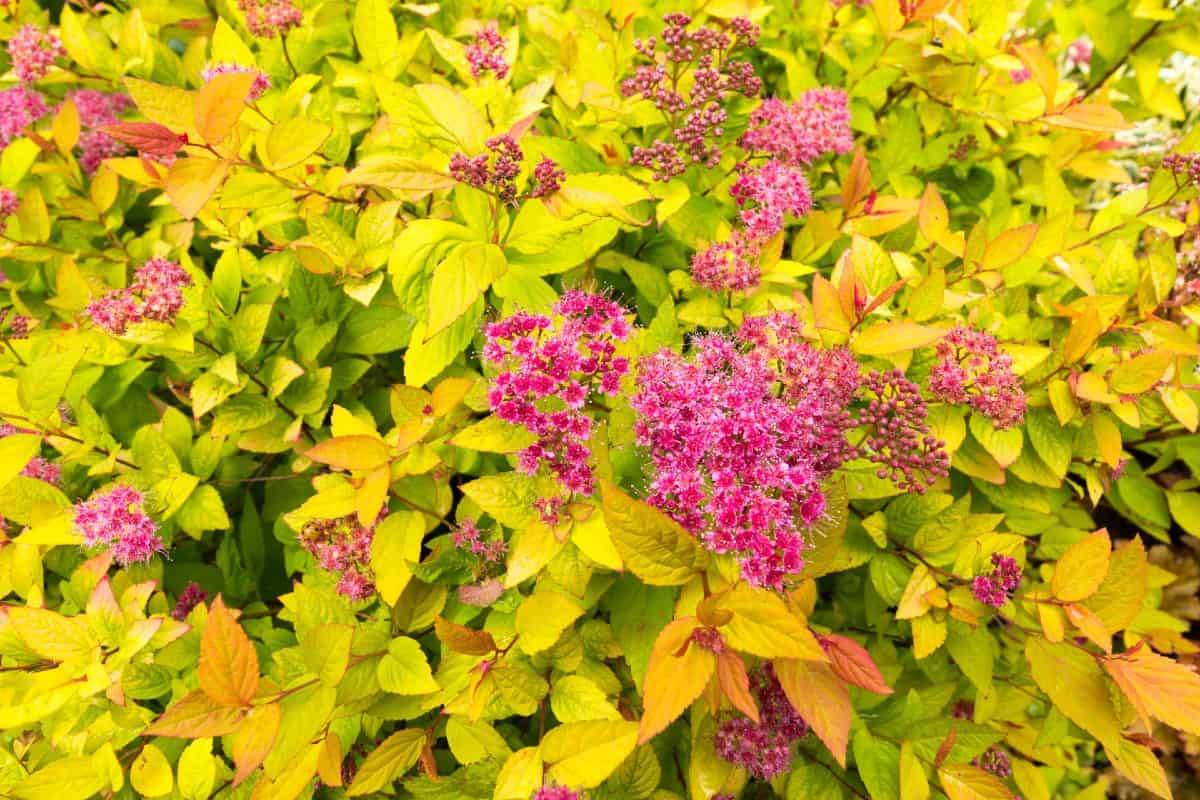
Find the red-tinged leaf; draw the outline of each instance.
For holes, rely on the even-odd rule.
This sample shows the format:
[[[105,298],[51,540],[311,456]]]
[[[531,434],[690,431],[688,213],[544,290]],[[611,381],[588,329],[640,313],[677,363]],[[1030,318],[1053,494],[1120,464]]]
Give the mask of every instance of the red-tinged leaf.
[[[867,650],[857,642],[845,636],[833,634],[819,638],[830,661],[834,673],[848,683],[878,694],[888,695],[894,693]]]
[[[231,742],[232,755],[236,768],[233,785],[237,786],[258,768],[269,754],[274,743],[280,726],[281,711],[277,702],[253,708],[239,727]]]
[[[726,650],[717,658],[717,675],[721,691],[733,706],[758,724],[760,718],[757,706],[750,692],[748,674],[741,656],[734,652]]]
[[[785,693],[795,709],[809,724],[843,769],[846,763],[846,754],[853,711],[847,688],[828,663],[795,659],[776,659],[773,663],[775,672]]]
[[[451,651],[466,655],[484,656],[497,650],[496,643],[490,632],[478,630],[457,624],[439,616],[435,620],[435,632],[438,639]]]
[[[243,710],[217,704],[201,689],[195,689],[173,704],[150,726],[144,731],[144,735],[183,738],[217,737],[233,733],[241,724],[244,714]]]
[[[373,470],[385,465],[388,461],[391,453],[387,445],[381,439],[368,435],[356,434],[331,438],[318,444],[306,452],[305,456],[311,460],[345,470]]]
[[[1192,669],[1151,651],[1143,644],[1119,655],[1101,658],[1101,664],[1149,727],[1149,719],[1154,718],[1175,729],[1200,736],[1200,676]]]
[[[871,192],[871,177],[868,162],[862,147],[858,146],[855,150],[850,167],[843,183],[841,198],[844,215],[848,215],[853,213],[856,208]]]
[[[187,134],[176,134],[167,127],[157,123],[127,122],[104,126],[99,129],[114,139],[133,148],[143,154],[162,156],[175,155],[188,141]]]
[[[952,750],[957,737],[957,728],[951,728],[944,739],[935,755],[935,766],[940,767],[944,762]]]
[[[638,737],[639,744],[649,741],[683,713],[703,692],[716,667],[716,659],[713,653],[694,643],[683,648],[699,625],[697,618],[687,617],[668,624],[659,634],[652,649],[645,679],[643,696],[644,712],[640,722]],[[683,656],[676,656],[682,650]]]
[[[211,606],[201,641],[198,675],[201,688],[217,703],[231,707],[248,706],[256,693],[260,679],[258,659],[252,643],[218,596]]]

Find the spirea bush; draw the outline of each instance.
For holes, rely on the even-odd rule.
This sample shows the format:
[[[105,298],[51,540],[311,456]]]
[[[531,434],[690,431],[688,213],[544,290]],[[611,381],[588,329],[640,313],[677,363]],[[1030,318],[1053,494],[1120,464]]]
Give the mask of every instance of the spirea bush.
[[[141,0],[44,6],[15,0],[0,5],[0,424],[0,796],[22,800],[393,797],[498,800],[975,800],[1101,798],[1116,779],[1164,799],[1197,776],[1167,774],[1159,754],[1198,746],[1200,692],[1185,581],[1147,548],[1200,534],[1200,203],[1200,51],[1195,4],[948,0],[393,3],[389,0]]]

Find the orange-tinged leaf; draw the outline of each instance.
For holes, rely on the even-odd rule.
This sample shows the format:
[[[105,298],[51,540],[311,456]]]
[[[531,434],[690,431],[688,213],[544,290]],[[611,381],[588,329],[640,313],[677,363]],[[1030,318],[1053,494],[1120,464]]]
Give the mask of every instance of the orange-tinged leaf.
[[[1149,570],[1145,549],[1139,536],[1114,550],[1110,557],[1109,568],[1101,585],[1085,604],[1100,620],[1107,631],[1114,634],[1127,628],[1133,621],[1140,611],[1147,593]]]
[[[1103,666],[1149,727],[1149,718],[1157,719],[1170,727],[1200,736],[1200,676],[1194,670],[1175,661],[1152,652],[1144,643],[1117,656],[1108,656],[1100,659]]]
[[[806,720],[840,765],[845,767],[848,741],[853,712],[847,688],[827,663],[789,659],[776,659],[773,663],[774,670],[787,697],[798,713]]]
[[[988,244],[984,252],[981,265],[984,270],[996,270],[1013,263],[1023,257],[1030,248],[1037,234],[1039,228],[1038,224],[1028,224],[1012,229],[1006,230]]]
[[[438,639],[451,651],[466,655],[475,655],[482,656],[494,652],[497,648],[496,643],[490,632],[474,629],[458,624],[439,616],[435,620],[435,632]]]
[[[720,630],[727,644],[734,649],[766,658],[784,657],[820,661],[827,660],[824,652],[804,621],[788,607],[782,598],[770,591],[740,583],[721,597],[720,607],[732,611],[733,617]]]
[[[1111,553],[1111,542],[1106,529],[1100,529],[1068,548],[1056,565],[1050,588],[1054,597],[1067,602],[1075,602],[1087,599],[1099,588],[1108,570]]]
[[[1082,605],[1068,602],[1064,607],[1067,619],[1089,639],[1108,653],[1112,652],[1112,636],[1098,616]]]
[[[949,800],[1012,800],[1013,794],[999,778],[979,768],[963,764],[947,765],[938,770],[939,781]]]
[[[344,758],[340,739],[337,733],[329,730],[322,745],[317,767],[318,774],[322,782],[328,786],[339,788],[342,784],[342,767]]]
[[[871,178],[869,166],[862,147],[858,146],[855,150],[850,167],[842,186],[841,196],[843,212],[847,215],[853,213],[858,206],[869,194],[871,190]]]
[[[254,697],[259,683],[259,663],[252,643],[218,596],[212,604],[201,640],[198,675],[200,686],[209,697],[219,704],[232,707],[247,706]]]
[[[748,674],[741,656],[731,651],[724,651],[717,659],[717,674],[721,691],[733,706],[755,722],[759,722],[759,714],[756,703],[750,692]]]
[[[278,733],[281,717],[280,707],[276,702],[252,708],[232,738],[231,748],[236,770],[233,780],[233,786],[240,784],[260,766],[270,752]]]
[[[217,159],[194,156],[177,160],[168,167],[164,185],[167,196],[175,210],[188,220],[193,219],[208,201],[225,178],[228,168],[226,162]]]
[[[1126,129],[1128,125],[1120,112],[1112,107],[1095,103],[1082,103],[1067,107],[1061,114],[1047,116],[1043,118],[1046,122],[1063,127],[1096,132],[1114,132]]]
[[[245,107],[245,101],[257,76],[255,72],[230,72],[216,75],[197,92],[195,99],[194,114],[196,127],[206,142],[215,145],[225,140],[235,127]]]
[[[820,637],[820,641],[829,659],[833,671],[846,682],[872,692],[885,695],[892,694],[893,690],[887,683],[884,677],[868,651],[860,644],[851,638],[835,634]]]
[[[1047,110],[1053,108],[1055,104],[1058,76],[1057,68],[1037,42],[1034,40],[1013,46],[1016,53],[1029,70],[1031,77],[1041,90],[1045,98]]]
[[[932,345],[943,337],[946,330],[905,321],[895,321],[877,324],[860,332],[855,339],[852,346],[855,352],[864,355],[884,355],[904,352]]]
[[[218,704],[201,689],[195,689],[168,707],[162,715],[144,731],[144,735],[184,738],[218,737],[234,732],[240,725],[244,714],[243,710]]]
[[[1063,715],[1086,731],[1103,744],[1108,745],[1115,743],[1121,736],[1122,725],[1117,717],[1110,694],[1111,685],[1105,678],[1103,671],[1091,655],[1067,643],[1054,644],[1034,635],[1026,640],[1025,652],[1034,681]]]
[[[306,458],[340,469],[349,470],[374,470],[387,464],[391,453],[389,448],[381,439],[367,435],[357,434],[330,438],[316,445],[305,453]]]
[[[1064,362],[1069,365],[1083,358],[1090,350],[1102,332],[1102,325],[1098,312],[1094,306],[1089,306],[1083,314],[1073,320],[1062,345],[1062,354]]]
[[[844,335],[850,332],[850,321],[843,311],[838,292],[830,282],[819,274],[814,276],[812,289],[815,324],[818,329]]]
[[[386,500],[390,482],[390,470],[386,467],[381,467],[369,473],[364,478],[355,495],[356,511],[359,523],[363,526],[368,528],[376,522]]]
[[[915,568],[909,579],[898,606],[895,619],[901,620],[917,618],[927,613],[932,607],[927,595],[937,588],[937,583],[928,568],[923,565],[919,564]]]
[[[703,692],[716,668],[716,655],[710,651],[688,640],[700,624],[694,617],[686,617],[669,623],[659,634],[653,646],[645,679],[643,695],[644,711],[639,725],[638,744],[649,741],[683,713]]]

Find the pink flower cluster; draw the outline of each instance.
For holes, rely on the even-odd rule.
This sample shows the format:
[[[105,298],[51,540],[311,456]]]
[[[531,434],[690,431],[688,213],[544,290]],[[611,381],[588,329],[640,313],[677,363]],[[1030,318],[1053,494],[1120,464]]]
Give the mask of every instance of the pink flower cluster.
[[[494,194],[504,204],[516,206],[518,202],[517,180],[525,154],[511,134],[505,134],[488,139],[485,144],[490,152],[471,157],[457,152],[450,160],[449,169],[452,177],[457,181]],[[565,175],[554,160],[544,157],[535,167],[532,174],[532,185],[526,197],[543,197],[558,190]]]
[[[357,601],[365,600],[376,592],[370,562],[375,525],[365,527],[359,524],[355,515],[340,518],[311,520],[303,526],[298,538],[300,543],[317,561],[321,568],[332,573],[341,573],[335,591],[350,599]],[[386,516],[386,509],[379,519]]]
[[[1019,377],[1012,371],[1012,357],[1000,350],[994,337],[987,333],[975,331],[965,326],[957,326],[937,344],[938,362],[930,373],[930,389],[939,400],[950,403],[966,403],[980,413],[990,418],[998,429],[1007,429],[1020,422],[1026,410],[1026,399]]]
[[[527,428],[539,438],[519,454],[519,467],[531,475],[544,465],[567,492],[590,495],[594,486],[588,443],[592,430],[592,420],[583,409],[597,394],[613,396],[619,392],[621,377],[629,371],[628,359],[616,355],[616,343],[626,339],[630,332],[624,307],[601,296],[570,289],[553,308],[553,317],[519,313],[487,326],[484,360],[504,367],[488,391],[491,410],[504,421]]]
[[[10,316],[9,309],[2,309],[0,312],[0,325],[4,325],[8,330],[4,335],[6,339],[15,340],[27,338],[32,320],[28,316],[17,313]]]
[[[1069,44],[1066,51],[1067,59],[1068,63],[1075,66],[1089,66],[1093,55],[1093,47],[1090,41],[1085,38],[1078,38]]]
[[[1019,584],[1022,576],[1022,570],[1014,558],[994,553],[991,557],[993,568],[989,574],[975,577],[972,583],[972,594],[978,602],[997,608],[1006,604]]]
[[[480,29],[472,43],[466,47],[465,54],[472,76],[477,79],[489,72],[493,74],[497,80],[502,80],[508,75],[509,65],[505,57],[505,42],[494,24]]]
[[[757,169],[744,169],[730,189],[730,194],[742,210],[740,216],[748,235],[753,239],[767,240],[783,229],[785,214],[798,218],[807,214],[812,209],[812,198],[808,183],[802,171],[772,159]]]
[[[762,244],[759,240],[740,229],[735,229],[726,240],[712,244],[706,249],[695,254],[691,263],[693,278],[698,285],[715,291],[730,290],[745,290],[758,285],[761,276],[758,265]]]
[[[740,140],[741,147],[749,152],[768,155],[791,167],[807,166],[826,153],[846,154],[853,149],[848,98],[844,91],[824,87],[805,91],[796,102],[790,105],[777,98],[765,99],[751,115],[748,128]]]
[[[880,465],[878,477],[890,480],[908,491],[921,493],[938,478],[949,475],[949,458],[945,450],[945,443],[931,433],[927,423],[928,408],[918,388],[897,369],[869,374],[862,385],[867,405],[859,411],[858,424],[866,429],[866,435],[859,447],[860,456]]]
[[[640,360],[636,394],[630,403],[637,414],[636,441],[647,449],[656,472],[646,499],[700,538],[716,553],[737,553],[743,577],[753,585],[781,589],[785,578],[802,569],[805,544],[799,526],[812,524],[823,514],[825,505],[820,483],[835,465],[827,457],[828,452],[847,453],[842,427],[824,423],[839,419],[838,397],[805,393],[789,402],[775,392],[779,376],[760,352],[743,353],[733,341],[718,335],[706,335],[693,341],[691,362],[667,349]]]
[[[233,63],[221,62],[206,67],[201,74],[202,79],[206,84],[214,79],[217,75],[234,73],[251,74],[255,76],[247,98],[247,102],[253,102],[260,98],[270,87],[270,79],[266,74],[255,68]]]
[[[154,554],[164,549],[155,524],[142,509],[145,499],[141,492],[127,485],[118,484],[86,501],[78,501],[74,507],[74,526],[81,535],[85,547],[91,548],[106,544],[117,563],[124,566],[149,560]]]
[[[130,324],[150,320],[171,324],[184,303],[182,289],[192,284],[191,278],[177,263],[161,258],[147,260],[136,273],[134,283],[129,287],[111,291],[88,306],[86,312],[97,325],[113,335],[123,335]]]
[[[621,93],[626,97],[637,95],[652,102],[664,116],[671,130],[667,140],[657,139],[648,147],[633,148],[631,163],[652,169],[656,180],[665,181],[683,172],[691,162],[713,168],[720,160],[719,142],[729,115],[724,105],[732,95],[756,96],[763,85],[749,63],[731,59],[733,51],[756,45],[759,29],[745,17],[730,20],[727,28],[704,26],[688,31],[692,18],[680,12],[664,16],[665,29],[662,34],[663,54],[659,57],[657,37],[636,40],[635,49],[651,63],[637,67],[635,74],[621,82]],[[692,80],[687,96],[681,92],[681,86],[690,72]]]
[[[1005,751],[997,746],[992,746],[973,762],[975,766],[1000,778],[1005,779],[1011,777],[1012,773],[1011,759]]]
[[[92,175],[104,159],[121,156],[128,148],[101,130],[103,126],[115,124],[119,121],[119,114],[133,107],[132,99],[122,93],[107,93],[96,90],[85,89],[71,92],[67,96],[76,106],[83,131],[78,141],[79,159],[80,165],[86,174]]]
[[[244,14],[247,28],[252,35],[259,38],[272,38],[277,34],[283,36],[291,29],[303,24],[303,13],[289,0],[237,0],[238,7]]]
[[[198,605],[206,601],[208,597],[208,593],[202,589],[195,581],[188,583],[178,599],[175,607],[171,612],[171,617],[178,621],[184,621],[192,610]]]
[[[34,456],[23,468],[20,474],[24,476],[40,480],[58,486],[61,480],[61,470],[60,466],[40,456]],[[17,427],[9,423],[0,423],[0,439],[13,435],[34,433],[34,431]],[[7,310],[0,311],[0,320],[6,315]],[[19,319],[28,319],[18,315]],[[11,336],[9,338],[21,338]]]
[[[46,114],[48,109],[42,95],[24,86],[19,86],[0,91],[0,147],[7,146],[10,142],[23,134],[28,127]]]
[[[579,800],[579,794],[571,789],[560,786],[544,785],[535,791],[530,800]]]
[[[65,56],[65,49],[57,36],[43,31],[33,24],[25,24],[7,43],[7,51],[14,71],[19,81],[28,83],[39,80],[47,74],[57,58]]]
[[[20,198],[12,190],[4,188],[0,188],[0,234],[4,233],[7,227],[7,218],[16,214],[20,206]]]
[[[1178,182],[1181,177],[1184,183],[1190,183],[1200,188],[1200,152],[1192,152],[1188,153],[1170,153],[1162,158],[1162,167],[1171,172]]]
[[[502,569],[505,556],[507,552],[507,544],[501,539],[485,540],[475,521],[466,518],[452,534],[452,540],[456,548],[471,555],[476,562],[476,578],[494,575]]]
[[[759,724],[744,716],[733,717],[722,722],[714,736],[714,747],[719,757],[745,769],[753,776],[762,780],[768,780],[788,770],[792,760],[791,744],[807,735],[809,727],[805,721],[795,710],[787,698],[771,665],[768,663],[751,675],[751,689],[758,701],[760,718]]]
[[[1012,83],[1017,85],[1022,84],[1028,81],[1032,78],[1031,70],[1027,67],[1021,67],[1021,68],[1009,71],[1009,76]]]

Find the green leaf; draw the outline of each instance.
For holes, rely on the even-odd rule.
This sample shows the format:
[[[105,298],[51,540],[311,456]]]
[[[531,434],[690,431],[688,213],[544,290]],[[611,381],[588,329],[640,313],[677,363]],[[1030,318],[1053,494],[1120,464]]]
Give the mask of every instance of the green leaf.
[[[536,441],[537,436],[523,427],[513,425],[493,415],[491,415],[455,434],[449,442],[455,446],[477,451],[508,454],[518,452]]]
[[[418,695],[436,692],[441,688],[433,677],[426,655],[417,641],[408,637],[399,637],[392,640],[388,647],[388,652],[379,662],[376,672],[381,688],[390,693],[402,695]]]
[[[490,723],[482,720],[472,721],[460,716],[450,716],[446,726],[446,738],[452,753],[459,763],[467,765],[488,759],[507,759],[512,752],[505,740]]]
[[[391,735],[367,755],[346,792],[347,796],[354,797],[365,795],[380,791],[406,772],[418,761],[426,741],[425,732],[420,728],[401,730]]]
[[[225,510],[224,504],[218,491],[208,484],[201,484],[194,489],[175,515],[175,520],[179,527],[190,534],[197,537],[203,532],[209,530],[228,530],[231,526],[231,522]]]
[[[1091,656],[1065,643],[1055,644],[1035,635],[1026,640],[1025,655],[1029,662],[1034,680],[1061,713],[1106,746],[1116,746],[1120,739],[1122,727],[1116,716],[1109,693],[1109,685],[1101,668]]]
[[[691,535],[661,511],[629,496],[611,483],[601,482],[604,516],[616,548],[626,566],[647,584],[663,586],[684,584],[708,563],[707,553]]]
[[[533,502],[536,498],[536,489],[534,480],[525,474],[516,472],[506,472],[498,475],[486,476],[461,486],[462,492],[496,520],[510,528],[522,529],[535,518]]]
[[[178,775],[177,780],[179,793],[188,800],[203,800],[209,797],[215,785],[217,766],[216,761],[211,751],[212,744],[209,738],[195,740],[185,748],[179,759],[177,769]]]
[[[620,719],[620,714],[597,684],[585,677],[574,675],[567,675],[555,682],[550,695],[551,708],[556,718],[561,722],[578,722],[591,720]]]
[[[0,487],[4,486],[17,476],[34,456],[39,452],[41,445],[41,438],[35,434],[14,434],[0,439]]]
[[[331,135],[332,129],[327,125],[301,117],[294,117],[277,122],[267,134],[264,145],[260,146],[259,153],[266,165],[276,171],[290,168],[303,162],[316,153]]]
[[[507,264],[503,251],[497,245],[472,242],[468,242],[456,248],[434,270],[429,293],[430,297],[428,316],[424,333],[425,340],[431,338],[447,328],[473,307],[495,280],[504,274]]]
[[[873,800],[900,800],[900,749],[893,744],[873,737],[867,730],[863,729],[854,734],[852,747],[854,758],[859,773]]]

